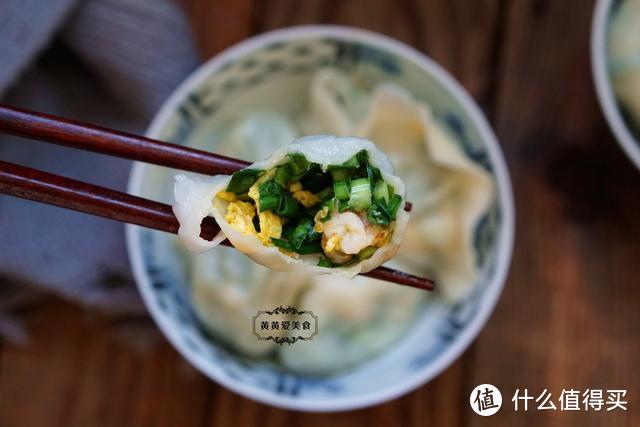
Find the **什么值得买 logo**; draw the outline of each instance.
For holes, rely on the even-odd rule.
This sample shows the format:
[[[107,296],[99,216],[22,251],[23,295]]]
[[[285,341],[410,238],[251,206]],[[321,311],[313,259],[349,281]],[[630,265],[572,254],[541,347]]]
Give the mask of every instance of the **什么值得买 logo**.
[[[292,344],[301,340],[311,340],[318,332],[318,318],[313,312],[299,310],[291,306],[287,307],[280,306],[272,310],[259,311],[253,318],[253,332],[259,340],[271,340],[279,344]]]

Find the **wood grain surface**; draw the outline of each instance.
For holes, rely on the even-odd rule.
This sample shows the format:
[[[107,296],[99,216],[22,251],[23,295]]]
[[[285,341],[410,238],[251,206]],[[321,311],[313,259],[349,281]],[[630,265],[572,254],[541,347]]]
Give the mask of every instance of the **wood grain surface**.
[[[400,39],[431,56],[453,74],[479,102],[497,133],[509,165],[516,202],[517,226],[515,252],[505,291],[485,329],[463,356],[434,381],[403,397],[377,407],[338,414],[307,414],[271,408],[235,395],[198,374],[159,336],[157,345],[136,350],[121,342],[114,323],[55,300],[26,311],[33,336],[27,345],[3,345],[0,355],[0,426],[350,426],[354,425],[441,426],[640,426],[640,227],[640,174],[625,157],[606,126],[595,97],[589,61],[589,35],[593,5],[591,0],[424,0],[333,1],[183,0],[192,20],[201,51],[205,58],[250,35],[285,26],[314,23],[344,24],[370,29]],[[537,394],[548,388],[557,400],[562,389],[628,389],[628,412],[514,411],[510,399],[517,388]],[[475,385],[487,382],[501,388],[506,403],[498,414],[486,419],[470,410],[467,397]]]

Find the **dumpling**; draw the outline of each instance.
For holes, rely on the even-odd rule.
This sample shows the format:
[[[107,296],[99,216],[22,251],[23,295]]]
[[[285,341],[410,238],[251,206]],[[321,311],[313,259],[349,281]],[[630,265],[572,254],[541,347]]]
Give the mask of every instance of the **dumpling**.
[[[257,340],[249,323],[258,311],[267,308],[292,305],[309,286],[311,278],[302,274],[283,273],[270,270],[256,264],[233,248],[219,247],[211,251],[200,254],[192,254],[189,258],[189,269],[191,276],[191,295],[195,311],[207,330],[233,348],[250,356],[261,356],[272,352],[277,345],[272,341]]]
[[[370,358],[398,340],[403,334],[422,304],[424,293],[419,290],[401,287],[364,277],[350,279],[332,276],[315,276],[314,285],[301,295],[298,305],[311,308],[318,319],[318,333],[312,340],[300,341],[294,345],[280,348],[280,359],[283,365],[297,372],[310,375],[334,373],[348,368]]]
[[[620,5],[612,19],[608,40],[609,68],[615,93],[618,100],[628,111],[636,124],[640,126],[640,4],[640,0],[625,0]]]
[[[422,275],[435,277],[439,291],[449,302],[454,303],[467,297],[473,288],[478,272],[473,243],[473,230],[494,199],[494,184],[489,174],[467,157],[446,132],[433,118],[427,105],[413,98],[407,91],[394,84],[379,84],[369,96],[353,91],[351,80],[344,74],[333,69],[323,69],[316,74],[311,85],[310,111],[305,121],[304,132],[316,132],[322,130],[339,135],[354,135],[372,140],[390,157],[404,183],[413,204],[412,213],[400,251],[393,261],[400,268]]]
[[[267,160],[255,163],[231,176],[219,176],[206,180],[180,175],[176,177],[174,211],[180,223],[179,237],[190,250],[201,251],[209,249],[227,237],[234,247],[261,265],[280,271],[304,270],[316,273],[338,273],[349,277],[374,269],[395,255],[402,240],[409,215],[404,211],[405,191],[403,182],[395,175],[390,160],[371,142],[361,138],[316,135],[302,138],[275,151]],[[222,230],[212,243],[200,238],[199,224],[205,216],[213,216]]]

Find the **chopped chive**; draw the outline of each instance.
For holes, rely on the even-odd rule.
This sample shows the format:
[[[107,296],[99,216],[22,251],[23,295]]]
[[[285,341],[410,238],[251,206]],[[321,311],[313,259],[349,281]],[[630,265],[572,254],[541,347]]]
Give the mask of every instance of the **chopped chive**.
[[[391,195],[395,194],[395,190],[393,186],[389,184],[387,184],[388,190],[388,194]]]
[[[296,224],[292,222],[289,222],[283,226],[281,238],[290,241],[296,226]]]
[[[269,181],[264,183],[259,186],[259,207],[260,207],[259,211],[261,212],[269,210],[273,211],[277,211],[280,205],[283,194],[283,188],[279,184],[274,181]]]
[[[336,197],[340,200],[348,200],[350,197],[350,191],[348,183],[345,181],[337,181],[333,183],[333,190]]]
[[[337,267],[349,267],[356,264],[360,261],[357,257],[352,257],[351,259],[339,265],[334,265]]]
[[[316,241],[314,242],[306,243],[300,246],[300,247],[296,252],[302,255],[306,255],[311,254],[318,253],[322,252],[321,242],[320,241]]]
[[[287,188],[289,184],[291,176],[291,169],[289,165],[285,164],[278,167],[274,180],[280,185],[285,188]]]
[[[368,154],[366,150],[361,150],[341,165],[344,167],[349,168],[356,169],[368,162]]]
[[[392,220],[395,220],[397,211],[400,206],[402,199],[400,195],[396,194],[394,194],[390,199],[387,206],[388,208],[389,213]]]
[[[378,201],[374,201],[367,211],[367,216],[370,222],[377,224],[384,225],[388,225],[391,220],[391,215],[383,198]]]
[[[306,242],[310,242],[318,240],[321,236],[321,234],[314,232],[314,220],[310,217],[303,217],[298,223],[296,227],[295,227],[291,236],[290,241],[297,250]]]
[[[280,197],[274,196],[262,196],[264,197],[260,197],[260,212],[269,211],[276,211],[280,203]]]
[[[310,163],[303,154],[299,153],[292,153],[288,154],[289,163],[288,164],[291,169],[291,181],[295,182],[300,180],[307,172],[310,168]]]
[[[295,249],[292,244],[284,240],[273,237],[272,236],[271,241],[276,247],[292,252],[295,252]]]
[[[342,165],[344,168],[348,168],[357,169],[360,165],[356,156],[354,156],[349,159],[350,160],[345,161]]]
[[[297,216],[300,211],[300,206],[296,200],[287,192],[286,194],[284,192],[277,210],[274,212],[279,216],[287,218],[293,218]]]
[[[366,164],[366,168],[367,176],[371,182],[372,188],[374,184],[375,183],[379,181],[382,181],[382,177],[379,168],[376,167],[367,162]]]
[[[346,180],[349,176],[349,170],[346,168],[342,167],[338,167],[330,170],[330,173],[334,181],[341,181]]]
[[[357,256],[359,261],[362,261],[371,258],[378,248],[374,246],[368,246],[360,251]]]
[[[383,200],[387,203],[389,199],[388,186],[382,181],[377,181],[374,187],[373,194],[374,200],[379,201],[379,200]]]
[[[260,185],[259,190],[260,212],[270,210],[280,216],[288,218],[293,218],[299,213],[300,209],[298,202],[292,197],[290,193],[282,188],[279,184],[274,181],[269,181]]]
[[[333,268],[333,263],[329,260],[325,258],[320,258],[317,265],[321,267],[329,268]]]
[[[350,198],[349,203],[352,208],[357,211],[361,211],[367,209],[371,204],[371,186],[370,181],[366,178],[360,178],[352,181],[351,184]]]
[[[243,169],[233,174],[229,183],[227,187],[227,191],[239,194],[247,192],[250,187],[256,182],[258,178],[263,172],[262,170],[252,169]]]
[[[321,243],[318,241],[304,244],[299,247],[301,248],[295,248],[293,244],[284,240],[271,237],[271,240],[274,245],[279,248],[286,250],[290,252],[294,252],[299,254],[304,255],[322,252]]]

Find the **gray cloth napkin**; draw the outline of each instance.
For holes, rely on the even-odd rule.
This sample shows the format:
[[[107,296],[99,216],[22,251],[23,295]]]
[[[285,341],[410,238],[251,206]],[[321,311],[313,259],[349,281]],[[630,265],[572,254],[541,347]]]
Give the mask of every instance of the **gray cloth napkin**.
[[[171,0],[0,0],[0,95],[2,102],[133,132],[142,133],[156,109],[185,76],[196,67],[198,60],[183,11]],[[142,313],[143,308],[132,281],[125,250],[123,225],[112,221],[0,195],[0,334],[17,337],[21,334],[10,321],[10,307],[25,300],[19,296],[36,290],[50,292],[92,307],[115,313]],[[0,136],[0,159],[21,164],[120,190],[125,189],[131,162],[11,137]]]

